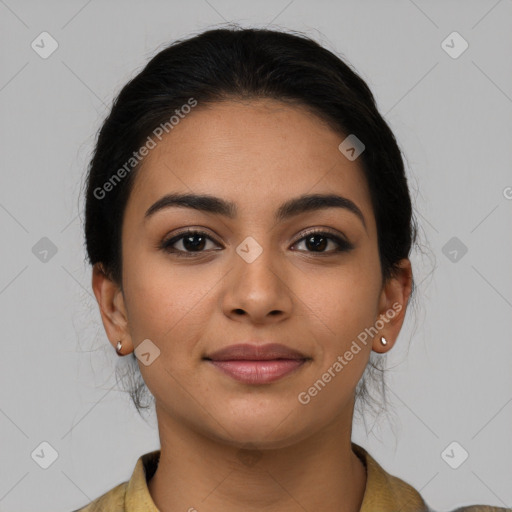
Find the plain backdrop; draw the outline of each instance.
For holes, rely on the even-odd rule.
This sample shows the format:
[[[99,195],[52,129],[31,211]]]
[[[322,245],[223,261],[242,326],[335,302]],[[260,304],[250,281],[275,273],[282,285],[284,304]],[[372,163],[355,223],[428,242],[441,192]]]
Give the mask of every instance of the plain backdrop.
[[[404,155],[424,251],[412,254],[417,285],[417,307],[410,310],[398,342],[388,357],[388,394],[395,417],[393,424],[380,417],[368,434],[359,420],[354,423],[353,440],[365,447],[386,470],[413,485],[433,508],[440,511],[479,503],[512,508],[512,165],[512,0],[392,1],[267,0],[258,2],[227,0],[156,1],[52,1],[0,0],[0,139],[0,221],[1,233],[0,302],[2,353],[0,360],[0,512],[65,511],[77,509],[130,477],[139,455],[160,447],[154,415],[142,420],[125,394],[117,390],[114,373],[117,356],[106,338],[91,287],[83,243],[80,189],[96,133],[121,87],[158,51],[171,42],[232,21],[245,26],[300,30],[346,59],[367,82],[376,97],[380,111],[393,129]],[[460,461],[466,451],[467,459],[455,469],[446,462]]]

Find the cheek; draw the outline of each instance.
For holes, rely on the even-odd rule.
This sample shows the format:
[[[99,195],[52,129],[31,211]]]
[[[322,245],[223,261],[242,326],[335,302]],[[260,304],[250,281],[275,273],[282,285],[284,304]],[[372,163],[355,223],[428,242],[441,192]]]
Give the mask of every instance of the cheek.
[[[303,289],[301,296],[318,318],[323,321],[325,328],[331,328],[333,334],[345,334],[357,327],[365,327],[368,321],[372,322],[376,314],[380,291],[380,276],[371,265],[366,265],[360,260],[355,261],[345,266],[341,266],[331,272],[323,272],[314,277],[314,286],[311,286],[311,282],[308,278],[308,286]]]
[[[133,253],[126,258],[124,285],[131,334],[135,345],[147,338],[155,342],[162,351],[162,355],[181,359],[187,354],[190,359],[194,345],[201,336],[211,315],[207,314],[206,310],[212,307],[213,296],[212,291],[222,276],[216,272],[192,265],[187,266],[173,263],[160,253],[140,251],[140,254]]]
[[[329,321],[335,331],[354,335],[354,329],[364,329],[368,323],[373,321],[375,315],[378,302],[378,295],[374,281],[368,279],[368,274],[362,274],[359,276],[353,274],[339,281],[338,287],[333,291],[331,301],[327,306],[329,314]]]
[[[194,368],[196,351],[199,359],[197,343],[204,329],[202,322],[209,316],[201,313],[205,292],[194,280],[192,273],[173,269],[170,263],[156,256],[141,256],[139,260],[145,263],[138,265],[136,256],[132,255],[128,259],[125,269],[125,291],[130,332],[135,349],[143,340],[150,339],[160,351],[157,359],[147,366],[139,362],[139,368],[146,385],[157,399],[167,401],[175,406],[186,403],[186,397],[179,391],[182,385],[176,384],[188,382],[188,373]],[[172,401],[169,396],[169,389],[173,390]]]
[[[375,262],[365,261],[362,257],[353,260],[345,266],[341,266],[331,272],[318,274],[314,278],[315,286],[303,287],[300,296],[307,305],[304,310],[308,318],[304,325],[315,339],[320,352],[318,362],[323,370],[327,369],[336,361],[337,357],[351,350],[359,355],[348,356],[352,361],[344,372],[357,376],[363,371],[371,348],[371,336],[364,330],[373,326],[377,318],[380,284],[380,269],[375,267]]]
[[[131,334],[135,345],[146,338],[154,340],[159,346],[167,340],[165,339],[174,335],[173,328],[186,314],[192,307],[193,297],[189,296],[190,287],[181,282],[178,275],[169,264],[165,265],[165,259],[146,254],[141,251],[141,255],[132,253],[125,258],[124,273],[124,289],[126,300]]]

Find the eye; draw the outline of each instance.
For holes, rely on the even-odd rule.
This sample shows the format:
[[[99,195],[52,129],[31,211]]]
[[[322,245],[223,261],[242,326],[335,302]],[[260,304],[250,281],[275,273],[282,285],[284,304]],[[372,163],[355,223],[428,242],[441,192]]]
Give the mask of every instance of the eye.
[[[216,242],[204,232],[196,230],[188,230],[175,236],[168,240],[164,240],[159,247],[166,252],[175,254],[178,256],[190,257],[197,253],[205,252],[204,249],[207,241]],[[172,246],[180,244],[184,248],[175,248]]]
[[[318,230],[314,230],[309,232],[294,245],[295,245],[304,241],[307,248],[312,250],[306,252],[314,252],[322,254],[345,252],[355,248],[352,244],[340,237],[329,232]],[[333,242],[336,248],[330,251],[323,250],[328,246],[329,241]]]
[[[215,240],[202,231],[189,229],[161,243],[159,248],[170,254],[174,254],[179,257],[194,257],[195,253],[199,254],[204,252],[208,241],[218,245]],[[354,248],[351,243],[332,233],[320,230],[314,230],[309,232],[295,243],[294,246],[301,243],[305,243],[307,248],[306,252],[311,252],[321,254],[329,254],[342,252],[346,252]],[[330,241],[335,247],[333,250],[325,251]],[[181,244],[181,248],[173,246]]]

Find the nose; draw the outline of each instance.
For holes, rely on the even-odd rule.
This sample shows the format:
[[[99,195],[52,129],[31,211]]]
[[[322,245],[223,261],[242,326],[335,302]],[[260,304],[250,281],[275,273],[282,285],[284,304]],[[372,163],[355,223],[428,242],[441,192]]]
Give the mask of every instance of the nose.
[[[238,321],[243,320],[253,324],[261,324],[279,322],[291,315],[293,305],[292,292],[287,282],[288,274],[283,265],[278,265],[278,258],[272,255],[270,250],[265,250],[253,261],[247,261],[236,252],[233,256],[233,262],[232,271],[225,277],[224,284],[223,306],[224,314]]]

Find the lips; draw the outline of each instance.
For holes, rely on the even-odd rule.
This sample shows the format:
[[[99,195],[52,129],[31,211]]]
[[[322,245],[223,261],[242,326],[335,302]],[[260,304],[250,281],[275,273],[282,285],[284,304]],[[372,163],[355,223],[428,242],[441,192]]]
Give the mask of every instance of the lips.
[[[300,352],[280,344],[255,345],[251,344],[232,345],[212,353],[204,358],[218,370],[236,380],[248,384],[264,384],[273,382],[303,367],[304,363],[311,359]]]

